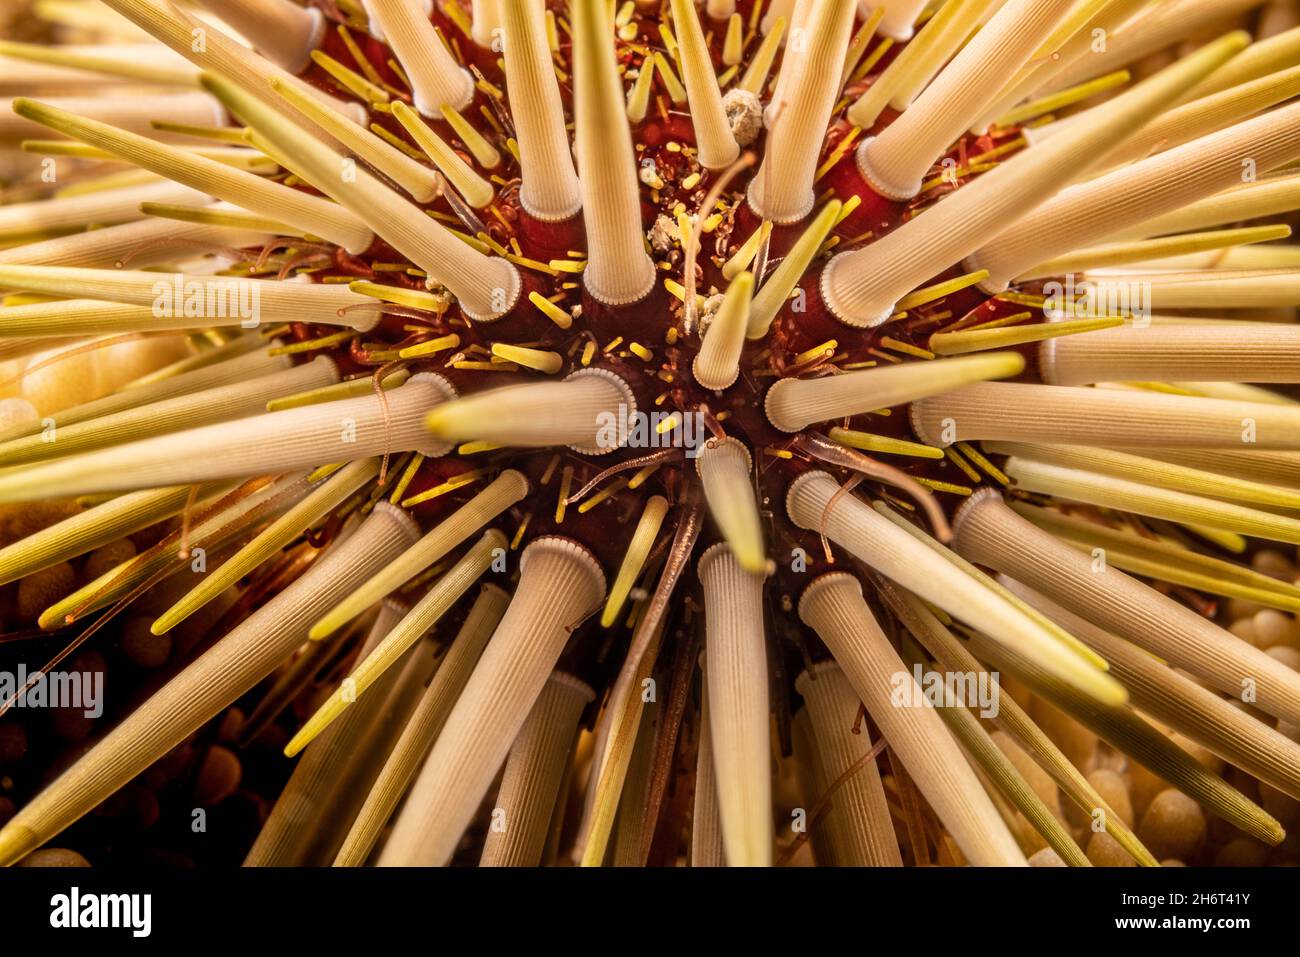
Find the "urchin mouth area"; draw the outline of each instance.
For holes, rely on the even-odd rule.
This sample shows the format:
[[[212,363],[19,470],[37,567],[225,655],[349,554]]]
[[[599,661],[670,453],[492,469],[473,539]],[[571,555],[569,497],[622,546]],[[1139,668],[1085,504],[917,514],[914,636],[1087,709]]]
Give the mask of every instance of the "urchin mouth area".
[[[1294,544],[1299,413],[1293,406],[1296,263],[1286,224],[1234,225],[1294,211],[1300,129],[1290,31],[1253,41],[1239,29],[1204,43],[1214,3],[1161,8],[1035,0],[964,4],[797,2],[548,3],[372,0],[305,8],[285,0],[227,4],[247,47],[214,22],[207,52],[190,47],[194,15],[167,4],[104,1],[160,41],[127,57],[62,45],[6,44],[1,52],[42,67],[16,82],[14,141],[75,175],[55,189],[31,166],[31,200],[0,207],[0,379],[0,502],[0,597],[1,649],[67,629],[64,658],[125,671],[134,687],[171,658],[174,678],[0,829],[0,860],[26,856],[114,793],[169,786],[190,768],[216,802],[235,799],[241,761],[289,777],[264,824],[239,838],[254,865],[331,864],[542,863],[554,848],[584,863],[714,863],[1021,864],[1039,843],[1067,864],[1216,860],[1203,820],[1209,812],[1268,846],[1285,834],[1248,779],[1224,778],[1192,756],[1203,747],[1266,786],[1300,800],[1300,748],[1275,729],[1300,717],[1296,566],[1268,543]],[[891,701],[894,678],[930,672],[1016,679],[995,736],[958,704]],[[1024,752],[1076,806],[1175,805],[1203,826],[1195,842],[1110,812],[1100,836],[1061,821],[1011,758]],[[61,97],[70,70],[141,84],[158,95]],[[773,754],[815,827],[792,840],[775,827],[789,796],[774,784]],[[1249,714],[1181,675],[1235,696],[1241,671],[1262,689]],[[1129,769],[1098,785],[1092,771],[1131,760],[1161,770],[1160,791]],[[509,823],[496,831],[478,814],[497,777]],[[42,735],[75,747],[91,726],[56,722]],[[582,792],[581,823],[553,826]],[[70,139],[30,141],[38,124]],[[378,742],[389,710],[401,733]]]

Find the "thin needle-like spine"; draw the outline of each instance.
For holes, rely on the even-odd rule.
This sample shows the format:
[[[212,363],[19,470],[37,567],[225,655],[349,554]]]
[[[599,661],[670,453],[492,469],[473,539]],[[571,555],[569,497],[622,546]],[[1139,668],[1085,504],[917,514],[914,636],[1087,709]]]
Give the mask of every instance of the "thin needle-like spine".
[[[259,348],[264,341],[257,337],[252,348],[239,339],[231,341],[241,348],[229,352],[230,357],[148,382],[132,383],[107,396],[60,410],[55,418],[56,428],[67,426],[176,397],[193,394],[209,388],[253,379],[291,366],[290,357],[283,355],[272,355],[268,349]],[[27,423],[18,423],[0,430],[0,442],[38,433],[44,427],[38,419]],[[282,343],[274,339],[267,343],[273,347]]]
[[[173,221],[146,218],[142,220],[10,247],[0,251],[0,263],[14,265],[36,265],[82,267],[113,266],[122,261],[124,251],[132,251],[131,264],[142,268],[169,261],[179,252],[192,252],[195,247],[232,248],[261,245],[270,237],[263,232],[253,232],[198,223],[180,224]]]
[[[1264,173],[1300,155],[1300,104],[1293,104],[1236,124],[1063,191],[1050,205],[1050,213],[1043,206],[1022,216],[1016,228],[986,244],[965,260],[970,269],[988,269],[989,275],[980,285],[989,292],[1001,292],[1013,278],[1045,261],[1104,238],[1124,228],[1167,213],[1241,183],[1243,157],[1247,157],[1254,168]]]
[[[1066,796],[1090,818],[1100,809],[1102,826],[1140,866],[1157,867],[1159,863],[1080,771],[1030,717],[1011,695],[1001,692],[998,698],[998,713],[991,719],[1000,729],[1010,735],[1056,782]],[[887,605],[899,618],[902,623],[947,672],[979,676],[987,673],[983,665],[919,598],[880,576],[873,576],[873,581]]]
[[[1112,508],[1193,526],[1213,528],[1267,540],[1300,544],[1300,519],[1217,499],[1134,480],[1132,475],[1138,468],[1124,468],[1125,463],[1112,464],[1107,474],[1080,467],[1075,463],[1052,462],[1050,453],[1041,458],[1010,456],[1003,470],[1023,491],[1051,495],[1061,499]],[[1127,456],[1129,460],[1141,464],[1137,456]]]
[[[72,516],[0,549],[0,584],[8,584],[48,567],[90,552],[180,512],[193,494],[191,487],[181,486],[129,493]]]
[[[1017,503],[1012,506],[1018,513],[1074,547],[1088,552],[1097,547],[1105,549],[1109,562],[1128,572],[1229,597],[1235,597],[1293,613],[1300,612],[1300,588],[1226,560],[1198,553],[1168,541],[1149,539],[1024,503]]]
[[[372,21],[378,25],[412,85],[416,108],[426,117],[438,118],[443,105],[459,110],[467,106],[473,98],[475,90],[473,78],[455,59],[418,3],[407,0],[366,0],[366,9]]]
[[[247,867],[323,866],[333,859],[406,717],[421,694],[434,660],[432,641],[426,640],[410,650],[398,666],[385,675],[375,693],[351,710],[301,757],[242,864]],[[373,648],[402,616],[404,608],[384,603],[362,646],[363,655]]]
[[[948,730],[889,643],[863,599],[861,585],[853,576],[838,572],[820,576],[804,592],[799,601],[798,616],[827,644],[858,696],[967,858],[976,866],[1024,866],[1026,860]],[[911,682],[913,707],[897,707],[889,690],[899,682]]]
[[[451,713],[400,814],[379,860],[381,866],[446,865],[550,674],[572,630],[590,612],[598,609],[605,595],[605,577],[599,565],[585,548],[568,539],[549,535],[533,540],[520,559],[521,577],[512,601]]]
[[[1096,143],[1113,143],[1135,126],[1149,119],[1155,110],[1242,49],[1248,41],[1246,33],[1233,33],[1205,47],[1111,101],[1104,117],[1078,129],[1072,128],[988,171],[930,208],[863,249],[841,254],[830,261],[821,278],[823,300],[840,320],[857,327],[871,327],[887,321],[904,295],[965,257],[985,242],[989,232],[997,233],[1047,199],[1066,182],[1080,177],[1107,152],[1096,148]]]
[[[784,432],[795,432],[817,423],[916,401],[930,395],[943,394],[971,383],[1018,375],[1024,368],[1024,359],[1018,353],[1005,352],[983,355],[905,364],[879,369],[858,370],[831,377],[811,379],[781,378],[767,393],[765,408],[768,420]]]
[[[204,203],[210,198],[208,194],[177,183],[152,180],[148,182],[81,194],[0,206],[0,242],[16,242],[56,235],[80,229],[88,223],[102,223],[108,227],[141,220],[145,215],[141,208],[142,204],[151,202]]]
[[[64,426],[56,431],[0,442],[0,465],[9,466],[33,463],[256,414],[262,411],[269,400],[338,382],[338,368],[332,359],[322,356],[310,362],[248,380],[215,387],[195,393],[141,405],[128,410]]]
[[[414,524],[400,511],[380,502],[370,517],[311,567],[123,721],[108,736],[26,806],[0,830],[0,862],[11,864],[53,837],[98,805],[264,679],[302,642],[308,624],[322,608],[406,547],[417,535]]]
[[[626,438],[637,407],[632,391],[622,379],[610,371],[593,367],[578,372],[561,382],[540,382],[505,387],[471,395],[431,411],[426,421],[430,433],[448,441],[490,441],[498,444],[521,447],[568,445],[587,454],[602,454],[614,451]]]
[[[696,469],[701,481],[710,512],[727,542],[735,559],[747,573],[762,574],[766,567],[767,559],[760,517],[752,479],[752,457],[743,442],[733,437],[709,439],[696,455]]]
[[[513,469],[508,469],[462,506],[446,517],[401,556],[315,623],[309,633],[310,640],[323,640],[336,632],[377,602],[444,557],[476,532],[525,497],[529,490],[529,484],[523,474]]]
[[[168,0],[104,0],[105,4],[202,70],[225,76],[256,96],[272,99],[267,84],[272,77],[301,84],[333,108],[356,122],[363,122],[367,112],[359,103],[342,101],[298,79],[291,73],[253,52],[210,23],[200,22]]]
[[[451,184],[470,205],[477,209],[485,207],[495,199],[495,191],[491,184],[477,173],[468,163],[428,126],[418,112],[400,102],[395,102],[392,107],[393,115],[417,144],[434,163]]]
[[[326,28],[325,16],[320,9],[300,6],[288,0],[204,0],[204,4],[253,44],[258,51],[289,72],[298,74],[310,65],[310,52],[319,47]]]
[[[809,214],[816,202],[813,187],[818,161],[817,152],[808,148],[809,142],[819,142],[824,135],[838,91],[840,71],[853,23],[855,5],[853,0],[820,0],[812,6],[802,40],[807,50],[792,57],[788,49],[782,71],[793,69],[794,73],[776,105],[779,115],[775,128],[770,133],[763,163],[751,183],[748,194],[750,204],[761,217],[782,224],[797,222]]]
[[[541,863],[557,800],[563,797],[559,790],[577,733],[579,717],[595,694],[587,684],[564,672],[556,671],[548,680],[511,748],[495,801],[494,813],[500,814],[501,827],[490,827],[479,862],[480,867],[538,867]]]
[[[1260,807],[1205,766],[1135,711],[1123,708],[1098,708],[1081,699],[1074,690],[1053,681],[1023,657],[1002,646],[997,646],[983,633],[966,629],[967,642],[977,656],[999,669],[1015,675],[1028,683],[1035,692],[1118,749],[1245,833],[1268,844],[1279,844],[1285,833],[1280,823]]]
[[[1139,391],[996,382],[980,382],[917,401],[908,409],[915,433],[926,444],[945,446],[957,441],[989,440],[1112,447],[1202,449],[1242,450],[1243,443],[1251,445],[1250,451],[1300,448],[1300,408],[1259,402]]]
[[[348,465],[323,481],[306,496],[205,577],[151,624],[151,632],[156,635],[165,634],[215,599],[226,590],[278,553],[306,530],[326,517],[345,500],[377,475],[380,467],[378,459],[364,459]]]
[[[294,757],[352,708],[372,688],[379,687],[383,678],[400,660],[450,609],[490,567],[507,544],[503,534],[491,528],[450,568],[349,674],[335,691],[289,742],[284,749],[287,757]]]
[[[1165,492],[1183,492],[1199,497],[1249,503],[1267,510],[1300,509],[1300,490],[1241,478],[1144,457],[1130,452],[1074,446],[989,442],[984,444],[984,450],[1023,460],[1029,460],[1112,476],[1155,487]]]
[[[460,241],[452,232],[339,153],[296,124],[288,122],[261,101],[225,81],[205,75],[204,82],[233,111],[252,127],[254,142],[268,142],[273,149],[293,158],[294,169],[361,218],[371,229],[456,296],[462,309],[473,319],[490,322],[508,313],[518,300],[522,286],[517,269],[504,258],[488,256]]]
[[[429,457],[443,456],[451,447],[432,438],[422,424],[428,409],[454,395],[448,382],[433,373],[420,373],[382,397],[373,395],[284,410],[182,431],[40,464],[0,477],[0,498],[11,501],[195,483],[215,479],[262,475],[397,452],[417,450]]]
[[[197,87],[198,70],[156,43],[88,44],[68,44],[48,45],[0,40],[0,56],[35,64],[49,65],[49,72],[31,69],[32,86],[58,85],[50,82],[61,78],[70,85],[85,86],[90,79],[86,73],[98,73],[93,82],[102,82],[111,77],[125,81],[139,81],[162,86]]]
[[[766,335],[776,317],[785,306],[797,286],[804,278],[809,267],[836,223],[844,205],[838,200],[829,201],[802,233],[779,265],[764,282],[750,305],[746,335],[748,339],[759,339]]]
[[[672,0],[672,9],[683,72],[688,94],[690,111],[701,165],[710,170],[724,170],[736,161],[740,150],[727,119],[712,60],[696,10],[694,0]]]
[[[641,227],[641,213],[636,161],[612,39],[612,26],[602,2],[582,2],[573,5],[574,113],[575,139],[589,256],[583,276],[585,288],[597,301],[610,306],[629,305],[648,296],[656,281],[655,265],[647,252]]]
[[[843,776],[848,775],[830,797],[831,805],[825,820],[833,860],[837,866],[902,867],[902,861],[877,763],[869,754],[872,746],[867,734],[857,726],[860,703],[842,669],[833,660],[815,664],[796,679],[796,689],[804,697],[823,776],[830,781],[840,781]]]
[[[693,361],[692,370],[697,382],[709,389],[720,390],[729,388],[739,376],[739,363],[745,340],[754,286],[753,273],[742,272],[733,279],[703,338],[700,350]]]
[[[622,562],[609,593],[601,618],[601,627],[612,628],[617,622],[624,605],[652,550],[668,511],[668,501],[661,496],[651,496],[646,502],[634,529]]]
[[[432,743],[440,734],[447,717],[469,678],[482,651],[505,612],[510,597],[498,586],[487,582],[481,588],[464,621],[374,782],[334,861],[332,866],[362,866],[373,850],[383,829],[415,776]]]
[[[441,186],[437,173],[408,156],[359,124],[351,123],[305,92],[295,85],[273,80],[270,87],[292,106],[322,129],[334,136],[348,150],[374,167],[407,192],[419,203],[430,203],[441,194]]]
[[[249,329],[264,322],[301,321],[347,326],[364,332],[374,327],[380,316],[376,302],[338,285],[295,283],[264,279],[118,269],[91,269],[74,267],[0,264],[0,287],[57,296],[81,297],[155,309],[165,318],[197,308],[199,314],[191,317],[198,328],[207,324],[206,313],[217,323],[232,316]]]
[[[810,471],[796,479],[787,493],[787,512],[797,527],[819,531],[876,570],[958,618],[990,628],[989,622],[998,621],[997,638],[1012,644],[1083,693],[1114,705],[1125,701],[1124,689],[1097,666],[1095,657],[1087,656],[1001,595],[959,567],[933,553],[929,547],[850,494],[837,495],[841,486],[826,472]]]
[[[763,575],[746,572],[725,543],[706,550],[697,565],[704,592],[706,627],[706,673],[710,698],[710,732],[723,843],[728,866],[771,866],[773,858],[768,677],[762,610]]]
[[[1300,794],[1300,744],[1132,644],[1071,613],[1023,585],[1003,576],[1007,587],[1107,656],[1118,678],[1130,689],[1137,707],[1265,783],[1295,798]]]
[[[1094,270],[1158,260],[1182,259],[1200,252],[1215,251],[1209,261],[1224,267],[1236,264],[1231,261],[1246,244],[1270,242],[1290,238],[1292,230],[1284,224],[1272,224],[1177,235],[1152,239],[1121,241],[1076,249],[1072,252],[1040,264],[1024,274],[1026,279],[1066,275],[1084,270]],[[1259,252],[1269,256],[1278,252],[1273,246]]]
[[[1014,513],[995,491],[978,492],[962,507],[955,524],[955,549],[966,558],[1005,573],[1089,621],[1143,647],[1229,694],[1242,694],[1247,687],[1256,690],[1256,707],[1296,723],[1300,715],[1300,677],[1291,669],[1180,604],[1112,567],[1095,572],[1092,557],[1070,547]]]
[[[50,97],[41,101],[48,107],[141,135],[155,133],[153,123],[158,122],[173,122],[185,126],[221,123],[223,118],[220,108],[209,95],[200,91],[129,97]],[[43,122],[8,109],[0,114],[0,142],[11,148],[19,147],[21,142],[46,135]],[[26,102],[28,97],[19,97],[9,103]]]
[[[959,137],[972,115],[990,101],[1000,83],[1022,67],[1046,38],[1073,0],[1015,0],[1004,5],[893,124],[858,148],[858,165],[873,188],[889,198],[906,199],[916,195],[929,168],[945,149]]]
[[[522,181],[520,203],[529,214],[544,221],[563,221],[575,216],[581,207],[582,197],[565,126],[564,109],[547,41],[543,5],[523,0],[499,0],[505,42],[504,57],[508,96],[516,129]],[[653,72],[648,60],[643,70]]]

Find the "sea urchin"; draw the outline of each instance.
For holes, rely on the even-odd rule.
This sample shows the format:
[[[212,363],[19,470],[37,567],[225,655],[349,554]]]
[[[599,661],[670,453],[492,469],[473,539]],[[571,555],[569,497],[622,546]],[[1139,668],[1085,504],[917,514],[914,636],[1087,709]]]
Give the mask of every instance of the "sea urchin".
[[[0,208],[0,352],[9,370],[0,437],[7,654],[59,650],[3,703],[32,753],[12,779],[22,803],[0,833],[0,862],[22,860],[126,788],[162,848],[193,848],[202,809],[231,794],[249,763],[247,864],[723,864],[1129,863],[1298,860],[1283,828],[1300,816],[1300,596],[1294,564],[1270,543],[1300,544],[1300,405],[1263,385],[1300,383],[1300,264],[1283,219],[1300,205],[1300,28],[1260,0],[474,0],[202,0],[102,0],[79,26],[32,22],[36,42],[0,44],[14,116],[0,121],[18,201]],[[83,749],[94,722],[48,729],[20,706],[67,661],[110,671],[112,731]],[[190,767],[181,815],[156,809]]]

